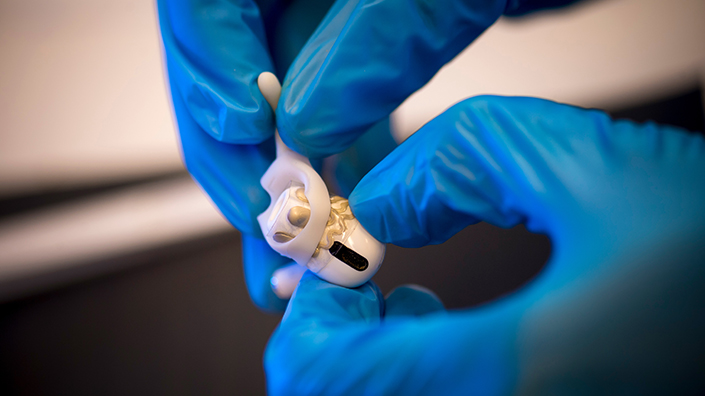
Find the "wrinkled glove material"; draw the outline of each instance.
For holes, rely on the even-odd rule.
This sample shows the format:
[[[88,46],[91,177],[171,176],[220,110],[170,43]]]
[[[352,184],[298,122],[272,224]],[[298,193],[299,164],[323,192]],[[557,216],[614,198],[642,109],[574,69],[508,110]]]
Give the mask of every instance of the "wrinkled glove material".
[[[506,228],[525,221],[534,231],[548,233],[553,243],[552,257],[543,272],[524,288],[498,301],[476,308],[450,312],[426,309],[412,299],[386,301],[372,282],[357,289],[341,289],[310,276],[305,277],[291,300],[280,327],[270,341],[264,360],[271,394],[417,394],[530,394],[681,393],[696,394],[705,388],[702,375],[705,322],[701,309],[705,298],[705,204],[705,138],[673,127],[613,120],[604,113],[532,98],[476,97],[457,104],[420,129],[362,179],[350,196],[351,206],[365,228],[382,241],[408,246],[442,242],[467,225],[483,220]]]

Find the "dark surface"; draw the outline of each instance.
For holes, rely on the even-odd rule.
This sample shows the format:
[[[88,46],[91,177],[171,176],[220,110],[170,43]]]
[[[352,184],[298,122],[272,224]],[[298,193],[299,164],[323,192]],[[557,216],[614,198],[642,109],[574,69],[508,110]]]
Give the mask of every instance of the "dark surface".
[[[265,343],[279,318],[259,312],[248,298],[239,261],[239,239],[234,231],[227,234],[147,254],[138,267],[34,297],[5,304],[0,310],[0,394],[51,395],[148,395],[175,394],[262,394],[265,387],[261,359]]]
[[[506,230],[483,223],[479,223],[465,229],[443,244],[416,249],[406,249],[391,245],[388,248],[384,263],[373,279],[386,294],[396,286],[413,283],[427,287],[439,296],[447,308],[464,308],[487,302],[515,290],[532,279],[542,269],[550,254],[550,242],[546,236],[529,233],[522,225]]]
[[[267,340],[280,318],[260,312],[251,303],[245,289],[241,266],[238,233],[231,233],[130,256],[132,267],[89,281],[66,286],[59,290],[4,304],[0,308],[0,394],[142,395],[167,394],[259,394],[265,392],[261,357]],[[522,227],[504,230],[483,223],[468,228],[443,245],[416,249],[389,247],[384,265],[375,279],[386,293],[399,284],[416,283],[431,288],[451,307],[463,307],[483,302],[510,291],[538,272],[549,254],[548,238],[529,233]]]
[[[110,269],[112,274],[99,276],[36,295],[0,305],[0,394],[49,395],[264,394],[262,354],[268,338],[279,320],[278,316],[263,314],[251,304],[244,285],[237,232],[113,259],[95,266]],[[525,284],[539,273],[550,253],[549,241],[545,236],[530,234],[522,227],[504,230],[483,223],[467,228],[443,245],[416,249],[405,249],[389,246],[384,264],[375,279],[385,293],[400,284],[417,283],[434,290],[450,308],[466,307],[488,302]],[[704,130],[701,91],[695,90],[651,104],[614,112],[614,116],[642,121],[649,119],[681,126],[691,130]],[[19,205],[27,211],[32,205]]]
[[[681,127],[690,131],[694,131],[705,132],[705,117],[703,113],[703,93],[701,88],[694,88],[682,93],[673,95],[652,103],[648,103],[638,106],[632,106],[622,109],[616,109],[610,113],[616,118],[621,118],[628,119],[639,122],[650,121],[677,126]]]

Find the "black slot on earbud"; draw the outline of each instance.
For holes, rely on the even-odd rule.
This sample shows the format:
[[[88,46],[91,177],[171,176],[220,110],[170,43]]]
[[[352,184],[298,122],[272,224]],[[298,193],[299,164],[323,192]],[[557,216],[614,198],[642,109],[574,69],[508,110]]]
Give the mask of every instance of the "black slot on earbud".
[[[329,251],[333,256],[350,267],[358,271],[363,271],[368,268],[368,260],[364,257],[356,252],[352,250],[343,244],[337,241],[335,241]]]

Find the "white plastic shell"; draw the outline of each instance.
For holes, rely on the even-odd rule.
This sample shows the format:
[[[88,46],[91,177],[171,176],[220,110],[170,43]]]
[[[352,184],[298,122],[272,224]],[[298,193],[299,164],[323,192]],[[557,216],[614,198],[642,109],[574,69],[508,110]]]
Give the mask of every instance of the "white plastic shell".
[[[385,246],[374,238],[364,229],[353,215],[346,200],[339,197],[330,197],[329,214],[322,231],[319,235],[314,250],[305,262],[296,261],[329,282],[348,287],[356,287],[370,279],[377,271],[384,257]],[[300,240],[302,233],[313,220],[313,214],[304,227],[300,227],[292,223],[290,215],[292,210],[306,213],[312,208],[301,184],[297,182],[292,182],[287,187],[270,206],[266,223],[263,226],[263,233],[271,246],[281,254],[293,258],[283,250],[277,250],[281,246],[291,247],[307,241]],[[347,251],[349,255],[358,255],[363,258],[364,268],[354,266],[344,259],[338,259],[330,250],[337,242],[343,245],[337,247]],[[259,219],[261,223],[264,218],[263,214]],[[279,241],[290,241],[285,243]]]
[[[329,250],[322,250],[320,255],[330,258],[328,264],[318,271],[317,275],[326,281],[346,287],[356,287],[361,285],[371,279],[379,268],[384,258],[385,252],[385,245],[379,242],[373,237],[354,219],[353,221],[356,225],[353,230],[342,243],[348,248],[354,251],[368,260],[368,267],[363,271],[356,270],[331,255]]]

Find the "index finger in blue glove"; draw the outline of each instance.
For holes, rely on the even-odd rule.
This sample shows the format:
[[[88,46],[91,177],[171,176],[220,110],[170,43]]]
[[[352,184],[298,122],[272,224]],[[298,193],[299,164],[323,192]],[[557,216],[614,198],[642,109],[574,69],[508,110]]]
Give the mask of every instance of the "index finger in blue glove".
[[[490,26],[506,11],[535,9],[573,1],[456,0],[439,3],[423,1],[389,0],[338,0],[292,64],[287,74],[277,112],[277,121],[282,138],[287,145],[310,157],[321,157],[342,151],[373,124],[387,116],[411,94],[428,82],[434,74]]]
[[[251,144],[260,143],[273,136],[273,112],[260,93],[256,83],[257,76],[262,72],[273,70],[259,8],[251,0],[224,1],[188,0],[158,0],[159,20],[173,96],[179,96],[193,119],[203,130],[219,141],[230,143]]]

